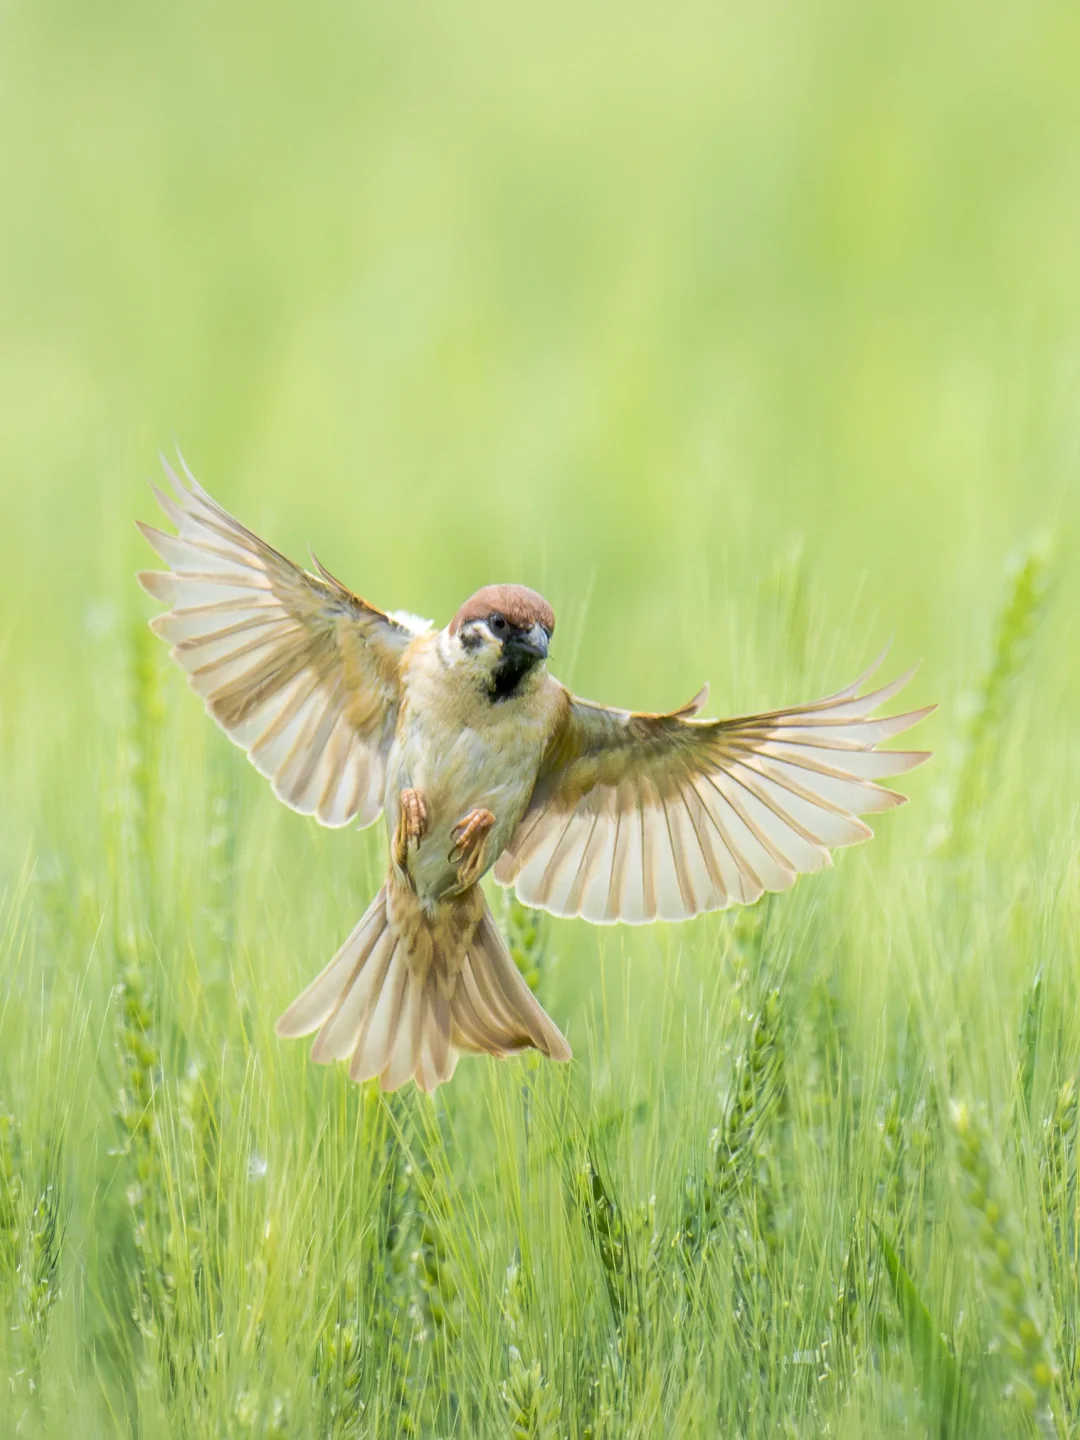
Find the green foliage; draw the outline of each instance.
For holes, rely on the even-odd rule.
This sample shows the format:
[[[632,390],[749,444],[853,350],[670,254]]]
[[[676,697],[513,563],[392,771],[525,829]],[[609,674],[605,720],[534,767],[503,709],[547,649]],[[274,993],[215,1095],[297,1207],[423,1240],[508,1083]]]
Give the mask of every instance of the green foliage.
[[[12,1404],[30,1408],[41,1377],[41,1365],[48,1346],[51,1314],[61,1294],[63,1254],[68,1216],[62,1199],[61,1158],[54,1142],[46,1141],[46,1151],[37,1163],[23,1148],[20,1123],[0,1105],[0,1319],[5,1323]]]
[[[515,963],[557,1015],[579,975],[587,979],[568,1009],[579,1058],[574,1067],[464,1060],[453,1085],[434,1099],[356,1089],[275,1040],[269,1024],[314,950],[324,953],[366,892],[349,881],[339,907],[322,848],[280,847],[238,765],[168,707],[162,662],[138,631],[115,659],[119,699],[102,720],[105,783],[94,797],[106,843],[93,851],[93,886],[77,903],[25,872],[3,914],[7,1106],[0,1117],[0,1285],[7,1325],[0,1345],[11,1380],[0,1415],[46,1435],[77,1395],[103,1433],[333,1436],[511,1434],[520,1440],[681,1433],[890,1434],[919,1426],[941,1436],[1064,1434],[1080,1413],[1076,1262],[1078,1036],[1068,955],[1080,928],[1068,829],[1039,880],[1007,881],[1018,837],[981,821],[988,841],[960,887],[949,864],[882,847],[838,875],[671,936],[673,958],[698,991],[681,994],[662,931],[615,934],[633,975],[614,979],[595,933],[560,927],[508,897],[503,915]],[[84,1013],[101,1038],[93,1059],[51,1036],[55,1006]],[[786,568],[779,621],[804,663],[812,646],[792,618],[809,581]],[[87,966],[85,983],[37,955],[65,936]],[[618,1014],[640,984],[657,1012],[642,1025]],[[979,731],[984,755],[1003,709],[995,698]],[[66,1258],[72,1224],[85,1240],[77,1268]],[[30,1047],[70,1063],[26,1066]],[[555,934],[578,964],[552,964]],[[959,1088],[980,1096],[979,1107],[946,1102]],[[989,949],[982,965],[966,949],[975,932]],[[34,1011],[33,985],[49,988],[49,1011]],[[278,854],[293,857],[287,886],[280,885]],[[600,1027],[583,1040],[574,1013]]]
[[[781,1001],[779,989],[768,992],[759,1011],[743,1017],[748,1029],[747,1041],[734,1062],[730,1091],[721,1122],[709,1136],[710,1165],[703,1179],[691,1174],[686,1180],[684,1217],[678,1243],[688,1258],[696,1260],[717,1237],[739,1198],[748,1203],[751,1223],[759,1219],[759,1206],[768,1203],[772,1152],[769,1130],[781,1109],[784,1096],[783,1046],[779,1028]],[[772,1234],[771,1227],[765,1224],[762,1234]]]
[[[549,927],[544,913],[527,907],[520,902],[513,891],[508,891],[503,911],[504,929],[512,957],[526,982],[535,993],[539,990],[545,963],[550,964],[546,954]]]
[[[935,837],[941,842],[947,840],[953,849],[963,851],[971,845],[973,829],[984,816],[987,800],[998,777],[998,756],[1016,696],[1019,681],[1027,665],[1050,598],[1053,572],[1050,554],[1043,548],[1034,548],[1009,566],[1005,597],[993,627],[990,658],[974,692],[967,699],[968,716],[960,752],[948,826]]]
[[[500,1389],[512,1440],[548,1440],[558,1434],[558,1402],[554,1390],[545,1377],[540,1357],[529,1361],[530,1310],[536,1302],[530,1298],[530,1287],[522,1272],[519,1260],[515,1258],[507,1268],[502,1303],[508,1339],[508,1373]]]
[[[951,1116],[955,1136],[960,1200],[969,1231],[973,1259],[985,1300],[984,1309],[991,1351],[1002,1355],[1008,1377],[1006,1391],[1024,1408],[1036,1414],[1050,1433],[1055,1433],[1050,1408],[1056,1377],[1056,1368],[1026,1252],[1026,1237],[1003,1192],[1006,1184],[985,1130],[966,1103],[958,1102],[952,1105]]]
[[[720,6],[427,7],[264,3],[59,6],[12,0],[0,19],[0,394],[0,1436],[31,1440],[254,1440],[258,1437],[592,1440],[1063,1436],[1080,1428],[1080,813],[1076,343],[1080,10],[1074,3]],[[911,806],[873,819],[876,840],[751,910],[670,926],[599,928],[552,920],[490,892],[522,973],[573,1043],[573,1065],[467,1058],[435,1099],[362,1090],[274,1035],[274,1021],[356,924],[386,865],[381,831],[330,833],[287,811],[215,729],[145,623],[153,608],[131,577],[153,560],[131,522],[154,512],[144,481],[175,434],[199,478],[248,525],[298,559],[308,545],[372,602],[446,619],[478,584],[517,578],[544,591],[558,614],[551,668],[581,695],[660,711],[710,682],[717,716],[805,701],[850,681],[894,637],[882,682],[922,658],[903,705],[941,707],[910,739],[937,757],[897,783]]]
[[[932,1402],[937,1415],[937,1431],[943,1438],[955,1434],[961,1419],[961,1406],[965,1401],[963,1377],[955,1358],[912,1279],[884,1231],[876,1227],[877,1236],[922,1393]],[[967,1420],[974,1419],[971,1400],[967,1398],[965,1407]]]

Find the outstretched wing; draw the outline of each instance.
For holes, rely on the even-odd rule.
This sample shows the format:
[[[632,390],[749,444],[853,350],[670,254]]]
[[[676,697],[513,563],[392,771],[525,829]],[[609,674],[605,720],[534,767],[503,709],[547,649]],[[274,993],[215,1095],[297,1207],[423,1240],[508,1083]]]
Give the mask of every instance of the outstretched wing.
[[[862,842],[873,833],[858,817],[902,804],[906,798],[873,782],[921,765],[929,752],[883,751],[874,747],[914,725],[936,707],[875,719],[872,713],[899,691],[914,673],[867,695],[857,694],[875,667],[851,686],[815,704],[723,721],[693,719],[707,697],[706,690],[681,710],[660,716],[613,710],[566,694],[566,713],[545,754],[529,806],[493,872],[498,882],[513,886],[524,904],[601,923],[678,920],[789,888],[799,875],[831,864],[830,849]]]
[[[298,567],[241,525],[207,494],[185,468],[186,484],[162,461],[176,498],[153,486],[159,505],[180,532],[174,536],[140,523],[138,528],[171,569],[137,576],[145,591],[172,608],[152,621],[152,628],[172,645],[172,653],[218,723],[272,782],[275,793],[287,804],[329,826],[343,826],[355,817],[363,826],[376,820],[382,806],[386,757],[397,721],[400,658],[416,631],[359,599],[316,562],[317,576]]]

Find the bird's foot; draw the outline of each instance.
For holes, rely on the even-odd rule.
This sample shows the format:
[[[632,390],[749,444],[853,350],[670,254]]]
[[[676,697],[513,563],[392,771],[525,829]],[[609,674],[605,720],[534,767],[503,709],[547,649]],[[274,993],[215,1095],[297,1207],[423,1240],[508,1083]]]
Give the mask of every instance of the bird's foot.
[[[411,788],[401,790],[399,798],[402,811],[394,834],[393,850],[394,860],[401,869],[405,869],[410,842],[418,846],[426,833],[428,820],[426,804],[419,792]]]
[[[482,872],[482,858],[486,836],[496,822],[494,814],[486,808],[475,808],[453,827],[451,837],[454,843],[448,857],[449,863],[459,867],[459,879],[462,884],[471,884]]]

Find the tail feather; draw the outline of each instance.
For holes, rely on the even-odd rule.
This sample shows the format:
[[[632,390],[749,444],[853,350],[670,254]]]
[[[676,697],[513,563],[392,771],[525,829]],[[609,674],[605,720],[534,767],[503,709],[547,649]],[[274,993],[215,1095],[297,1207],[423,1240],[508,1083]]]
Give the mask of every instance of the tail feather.
[[[449,1002],[442,988],[435,982],[429,980],[430,995],[428,1007],[424,1017],[421,1065],[421,1073],[418,1079],[421,1088],[430,1093],[441,1083],[449,1080],[455,1071],[460,1050],[451,1043],[451,1014]]]
[[[380,906],[381,893],[362,918],[344,944],[327,966],[280,1017],[276,1026],[277,1034],[283,1038],[299,1038],[317,1029],[332,1016],[350,990],[371,946],[385,927],[386,920],[385,905]],[[377,927],[376,934],[369,933]]]
[[[514,963],[486,906],[485,913],[464,964],[451,1003],[455,1040],[461,1048],[480,1050],[501,1056],[509,1056],[533,1047],[557,1060],[570,1060],[571,1052],[565,1039],[536,1000]]]
[[[313,1049],[313,1057],[317,1063],[328,1063],[349,1058],[356,1051],[371,1014],[372,1006],[385,981],[394,950],[395,937],[383,917],[382,923],[370,927],[365,936],[365,947],[343,984],[333,1009],[321,1027]]]
[[[525,1028],[528,1037],[519,1048],[534,1047],[556,1060],[567,1061],[571,1058],[570,1046],[536,999],[512,958],[486,904],[477,937],[483,950],[474,965],[476,973],[489,979],[498,991],[502,1011],[513,1029]]]
[[[391,1091],[412,1080],[428,1093],[452,1077],[461,1052],[480,1052],[505,1057],[533,1047],[560,1061],[572,1056],[566,1040],[535,999],[511,958],[481,892],[477,888],[449,902],[443,917],[426,918],[411,893],[392,879],[381,889],[366,914],[329,965],[281,1017],[276,1028],[281,1036],[294,1037],[318,1031],[311,1055],[318,1064],[350,1058],[350,1076],[358,1082],[378,1076],[383,1090]]]
[[[460,1048],[478,1052],[505,1055],[519,1052],[527,1043],[521,1035],[511,1036],[506,1033],[505,1022],[501,1016],[492,1015],[490,1007],[479,989],[471,961],[467,958],[450,1004],[454,1039]]]
[[[398,1036],[411,980],[401,939],[395,935],[385,974],[361,1031],[350,1064],[350,1077],[359,1082],[384,1073],[389,1067],[392,1052]]]
[[[381,1085],[387,1091],[395,1091],[411,1079],[418,1068],[422,1068],[422,1030],[427,998],[427,983],[406,983],[396,1030],[391,1036],[385,1067],[372,1065],[367,1076],[361,1077],[357,1072],[359,1068],[355,1062],[349,1073],[355,1078],[367,1078],[381,1072]]]

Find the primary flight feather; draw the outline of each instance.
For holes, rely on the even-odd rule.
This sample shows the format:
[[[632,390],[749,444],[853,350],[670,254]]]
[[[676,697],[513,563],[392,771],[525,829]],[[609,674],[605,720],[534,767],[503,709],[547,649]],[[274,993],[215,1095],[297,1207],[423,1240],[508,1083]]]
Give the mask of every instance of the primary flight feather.
[[[388,878],[344,947],[277,1023],[281,1036],[316,1033],[315,1061],[348,1060],[354,1080],[376,1077],[387,1091],[413,1080],[427,1092],[449,1079],[463,1050],[505,1056],[533,1047],[555,1059],[570,1059],[569,1044],[520,977],[477,883],[489,868],[528,905],[600,923],[678,920],[789,888],[797,876],[829,865],[831,849],[861,842],[873,833],[859,817],[901,805],[905,797],[876,783],[922,764],[929,752],[877,749],[924,718],[934,707],[874,718],[911,676],[860,696],[868,675],[817,703],[728,720],[700,720],[707,689],[678,711],[652,715],[613,709],[574,697],[545,667],[555,617],[543,597],[517,584],[478,590],[442,631],[401,612],[385,613],[352,592],[316,561],[314,574],[284,558],[220,507],[186,470],[182,480],[165,464],[173,494],[153,490],[177,534],[138,527],[170,569],[140,573],[142,587],[170,608],[151,622],[212,714],[288,805],[330,826],[369,825],[384,811],[391,850]]]

